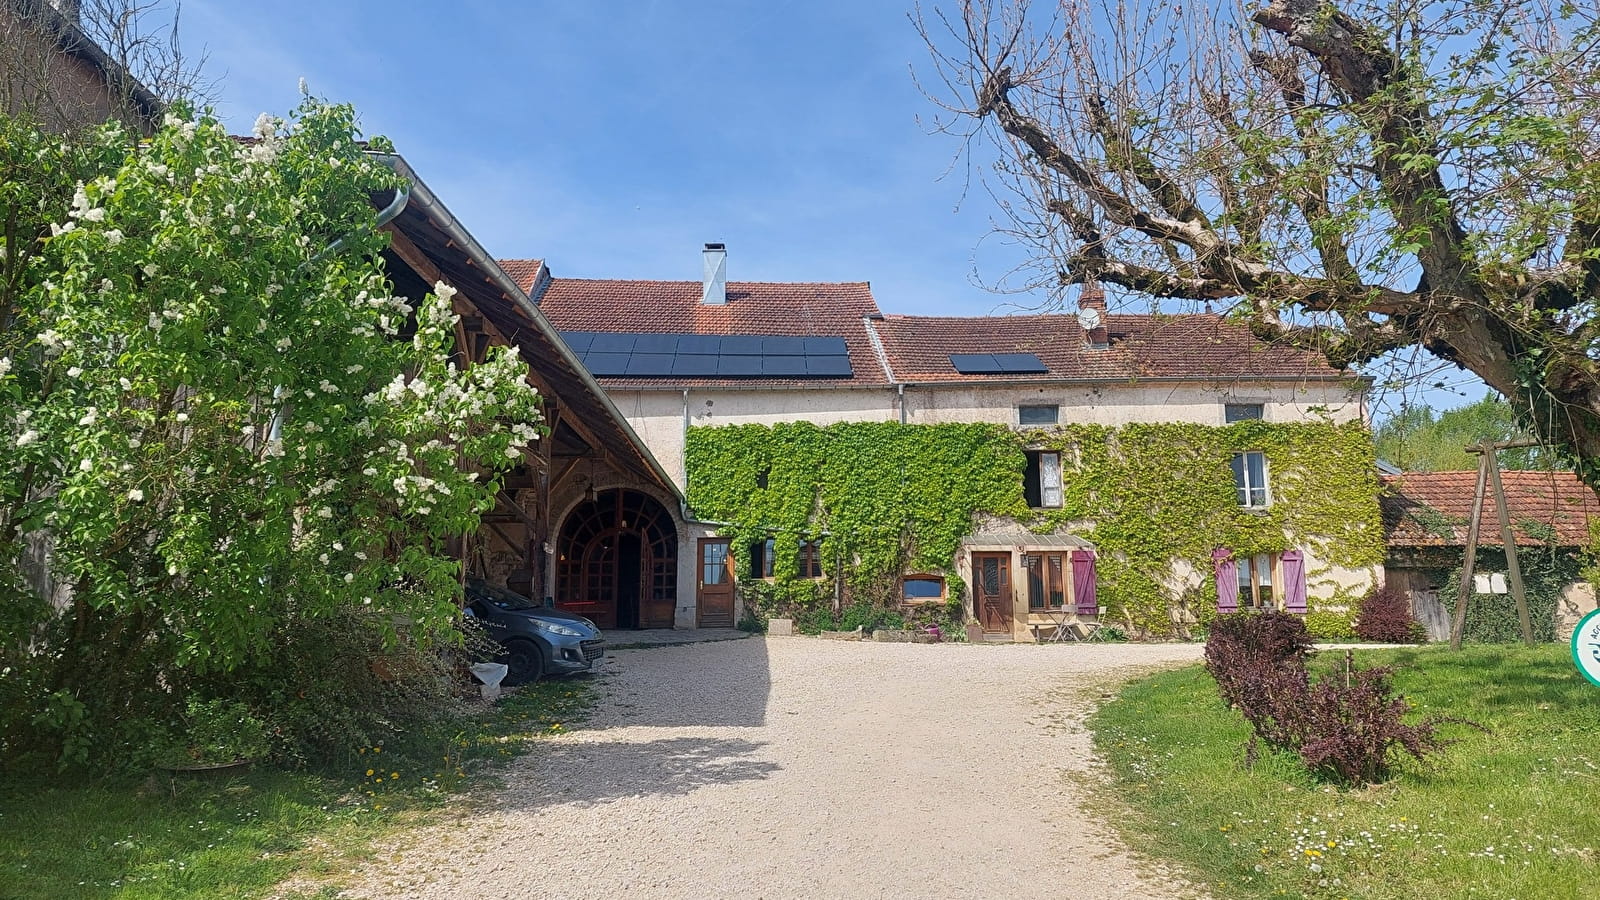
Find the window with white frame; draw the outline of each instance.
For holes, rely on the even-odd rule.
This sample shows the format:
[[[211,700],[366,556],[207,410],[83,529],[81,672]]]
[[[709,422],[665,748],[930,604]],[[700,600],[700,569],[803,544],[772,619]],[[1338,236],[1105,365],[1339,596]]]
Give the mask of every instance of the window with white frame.
[[[1061,455],[1055,451],[1026,451],[1027,465],[1024,476],[1024,494],[1030,508],[1060,508],[1063,503]]]
[[[1234,454],[1231,461],[1236,487],[1238,502],[1241,507],[1252,508],[1263,508],[1269,505],[1270,499],[1268,490],[1266,464],[1264,453],[1260,451],[1247,451]]]

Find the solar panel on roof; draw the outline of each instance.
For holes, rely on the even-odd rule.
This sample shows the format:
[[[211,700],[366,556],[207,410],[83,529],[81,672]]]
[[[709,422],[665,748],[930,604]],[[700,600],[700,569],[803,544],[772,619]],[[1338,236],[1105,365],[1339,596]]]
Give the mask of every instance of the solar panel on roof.
[[[634,353],[659,353],[672,354],[676,352],[679,341],[679,336],[674,334],[637,334],[633,348]]]
[[[950,354],[949,359],[953,367],[961,374],[982,375],[1017,374],[1040,374],[1049,370],[1035,354],[1023,353],[1002,353],[1000,354]]]
[[[708,335],[662,333],[572,331],[559,333],[594,376],[602,377],[661,378],[850,378],[853,374],[845,339],[835,336],[813,337],[774,335]]]
[[[847,346],[843,337],[805,337],[805,352],[809,355],[847,355]]]
[[[720,353],[722,337],[715,335],[677,335],[677,354],[703,354],[716,355]]]
[[[1035,354],[1025,353],[1011,353],[1009,354],[994,354],[995,361],[1004,372],[1011,374],[1045,373],[1049,370]]]
[[[714,354],[679,354],[675,356],[671,375],[678,377],[715,377],[718,373],[718,362],[720,357]]]
[[[806,376],[811,377],[823,377],[846,378],[853,376],[853,370],[848,356],[842,355],[831,355],[827,356],[806,356]]]
[[[581,355],[589,350],[594,334],[587,332],[560,332],[559,335],[574,353]]]
[[[759,376],[763,374],[763,358],[759,356],[739,356],[721,355],[719,359],[717,375],[721,377],[748,377]]]
[[[767,355],[762,358],[762,375],[768,377],[805,377],[807,373],[806,361],[807,357],[800,355]]]
[[[953,367],[961,374],[997,374],[1001,372],[997,362],[992,354],[949,354],[949,360]]]
[[[625,353],[608,353],[592,351],[582,357],[583,363],[593,376],[621,376],[625,374],[631,354]]]
[[[725,336],[721,338],[720,352],[724,357],[732,355],[747,356],[760,356],[764,354],[763,346],[765,338],[758,336],[736,335],[738,336]]]
[[[778,336],[780,337],[764,337],[762,343],[763,353],[768,356],[777,355],[806,355],[806,338],[800,337]]]
[[[631,353],[638,335],[630,333],[595,333],[590,345],[590,352],[619,353]]]
[[[675,358],[675,354],[645,353],[636,352],[630,357],[625,374],[629,377],[665,377],[671,375]]]

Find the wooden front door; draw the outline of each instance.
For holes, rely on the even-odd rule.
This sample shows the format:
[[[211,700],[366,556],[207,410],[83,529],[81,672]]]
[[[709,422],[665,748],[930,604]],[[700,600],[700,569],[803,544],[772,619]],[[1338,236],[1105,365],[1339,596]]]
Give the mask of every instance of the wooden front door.
[[[697,606],[699,627],[734,627],[734,572],[730,541],[725,538],[700,538],[697,562]]]
[[[974,553],[972,562],[975,585],[974,594],[975,614],[986,632],[1010,632],[1012,628],[1013,610],[1013,595],[1010,578],[1011,555],[1007,553]]]

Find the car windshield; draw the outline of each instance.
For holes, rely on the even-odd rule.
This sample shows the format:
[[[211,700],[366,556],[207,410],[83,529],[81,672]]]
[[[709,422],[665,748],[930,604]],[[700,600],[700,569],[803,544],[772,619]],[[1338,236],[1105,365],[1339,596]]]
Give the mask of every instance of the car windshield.
[[[468,583],[468,592],[476,599],[482,599],[503,610],[525,610],[539,608],[536,604],[528,598],[514,592],[479,581],[473,581]]]

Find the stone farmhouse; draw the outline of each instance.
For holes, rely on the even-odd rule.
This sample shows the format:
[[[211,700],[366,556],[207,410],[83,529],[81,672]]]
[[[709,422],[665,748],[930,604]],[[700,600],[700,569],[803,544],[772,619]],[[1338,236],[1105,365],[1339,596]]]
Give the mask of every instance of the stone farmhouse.
[[[1308,352],[1267,344],[1217,315],[1133,315],[1109,313],[1098,289],[1086,290],[1077,313],[950,318],[883,313],[866,283],[756,283],[726,281],[726,248],[705,245],[702,282],[556,278],[541,260],[500,261],[581,361],[682,492],[732,473],[692,473],[686,448],[692,432],[729,425],[884,423],[919,426],[985,422],[1023,442],[1013,480],[1024,509],[1000,516],[976,516],[954,557],[899,575],[902,602],[950,601],[964,584],[973,586],[961,603],[968,617],[994,636],[1034,640],[1050,625],[1099,619],[1106,596],[1095,587],[1130,554],[1095,544],[1096,516],[1064,522],[1085,472],[1081,451],[1057,436],[1094,425],[1110,436],[1131,426],[1193,426],[1235,436],[1297,427],[1361,431],[1366,457],[1332,462],[1354,464],[1361,487],[1339,500],[1349,507],[1296,518],[1291,507],[1316,494],[1317,472],[1249,447],[1205,462],[1206,489],[1231,509],[1205,515],[1231,524],[1193,522],[1184,542],[1206,550],[1175,555],[1158,577],[1176,625],[1221,607],[1347,605],[1375,582],[1382,554],[1369,440],[1365,438],[1365,383]],[[826,580],[842,562],[821,552],[822,541],[777,534],[743,543],[729,533],[748,534],[750,522],[696,522],[690,510],[677,511],[664,492],[629,486],[618,495],[574,511],[558,530],[555,600],[607,624],[660,622],[630,611],[644,597],[662,593],[669,576],[639,509],[650,506],[661,525],[690,529],[679,541],[691,564],[678,569],[675,625],[730,625],[743,608],[736,583],[767,580],[792,543],[801,577]],[[1328,552],[1330,531],[1353,528],[1370,553]],[[584,471],[580,478],[599,491],[618,488]],[[1222,544],[1227,534],[1249,534],[1234,548]]]

